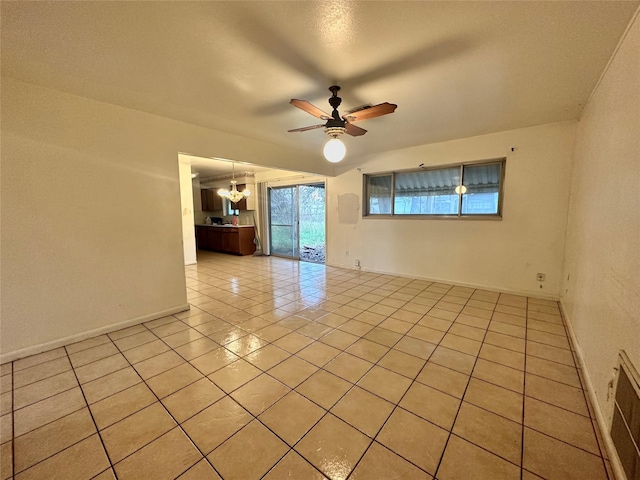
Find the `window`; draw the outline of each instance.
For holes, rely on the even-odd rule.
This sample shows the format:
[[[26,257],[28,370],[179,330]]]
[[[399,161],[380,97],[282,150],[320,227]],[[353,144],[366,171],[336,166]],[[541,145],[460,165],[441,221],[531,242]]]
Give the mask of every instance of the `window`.
[[[364,181],[366,204],[365,216],[383,215],[388,216],[445,216],[449,217],[484,216],[500,217],[502,182],[505,159],[484,162],[382,174],[364,175]]]

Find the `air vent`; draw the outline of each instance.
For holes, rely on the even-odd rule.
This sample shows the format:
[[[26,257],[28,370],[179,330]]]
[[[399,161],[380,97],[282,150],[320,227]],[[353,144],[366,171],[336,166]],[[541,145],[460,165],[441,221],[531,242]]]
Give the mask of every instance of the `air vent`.
[[[619,366],[615,397],[614,409],[611,428],[611,436],[628,480],[640,480],[640,377],[625,352],[621,350],[619,358]]]

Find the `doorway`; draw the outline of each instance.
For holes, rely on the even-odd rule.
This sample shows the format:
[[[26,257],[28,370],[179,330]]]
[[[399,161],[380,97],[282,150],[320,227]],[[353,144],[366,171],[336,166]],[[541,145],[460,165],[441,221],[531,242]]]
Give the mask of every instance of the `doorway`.
[[[269,192],[269,221],[271,254],[316,263],[324,263],[326,248],[326,229],[325,225],[326,213],[325,183],[316,183],[277,187],[270,187]]]

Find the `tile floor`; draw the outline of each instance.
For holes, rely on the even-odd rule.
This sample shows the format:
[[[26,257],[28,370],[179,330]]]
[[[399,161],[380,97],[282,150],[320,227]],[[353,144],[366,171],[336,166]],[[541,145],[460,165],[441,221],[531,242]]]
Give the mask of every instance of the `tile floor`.
[[[239,479],[441,479],[601,480],[612,476],[599,439],[557,303],[551,301],[266,257],[235,257],[201,252],[199,265],[187,268],[188,297],[193,309],[1,366],[1,479]]]

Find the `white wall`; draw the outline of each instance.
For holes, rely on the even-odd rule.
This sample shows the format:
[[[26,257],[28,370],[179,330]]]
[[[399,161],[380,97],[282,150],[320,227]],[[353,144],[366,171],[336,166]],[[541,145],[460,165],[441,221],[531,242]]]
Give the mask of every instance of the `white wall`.
[[[350,170],[328,181],[328,265],[353,268],[356,259],[360,260],[363,269],[425,278],[542,296],[559,297],[560,290],[575,122],[559,123],[404,149],[373,156],[357,170]],[[401,219],[361,218],[363,175],[417,167],[422,163],[426,165],[441,165],[507,156],[502,220]],[[547,274],[541,290],[535,276],[539,272]]]
[[[182,230],[184,259],[185,265],[191,265],[197,263],[196,250],[196,244],[194,224],[194,209],[193,188],[191,174],[191,165],[187,163],[179,162],[179,177],[182,218]]]
[[[610,409],[606,398],[607,387],[617,360],[618,350],[625,349],[636,368],[640,367],[640,20],[636,17],[584,112],[577,129],[575,156],[567,233],[562,304],[575,333],[591,381],[603,412],[608,415]]]
[[[287,168],[303,165],[305,169],[326,173],[332,170],[321,157],[212,130],[52,90],[2,77],[2,229],[1,233],[2,251],[0,350],[3,361],[87,334],[185,307],[186,301],[177,154],[183,152],[206,157],[218,157]]]

